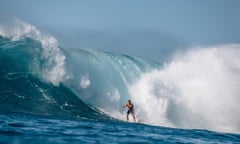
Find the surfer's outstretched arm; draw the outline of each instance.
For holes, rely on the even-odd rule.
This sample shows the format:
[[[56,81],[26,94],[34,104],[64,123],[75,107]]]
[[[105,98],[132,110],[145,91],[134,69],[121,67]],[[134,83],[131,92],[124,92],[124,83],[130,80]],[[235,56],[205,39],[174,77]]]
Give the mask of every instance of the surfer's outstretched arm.
[[[126,104],[122,106],[121,110],[123,113],[124,108],[128,105]]]

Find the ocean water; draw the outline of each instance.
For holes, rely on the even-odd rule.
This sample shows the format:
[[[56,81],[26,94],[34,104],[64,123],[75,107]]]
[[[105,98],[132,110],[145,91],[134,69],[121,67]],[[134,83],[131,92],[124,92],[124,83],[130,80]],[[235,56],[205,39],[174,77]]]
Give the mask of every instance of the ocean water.
[[[0,132],[1,136],[0,143],[34,143],[38,144],[45,143],[109,143],[200,143],[204,144],[223,143],[239,143],[240,136],[236,134],[213,132],[205,130],[191,130],[161,127],[159,126],[153,126],[135,123],[131,123],[109,120],[100,120],[78,119],[79,120],[70,119],[54,118],[34,116],[18,114],[8,114],[4,115],[1,115],[1,130]]]
[[[88,49],[70,48],[61,47],[57,39],[47,34],[43,34],[34,26],[17,19],[15,24],[11,26],[0,26],[0,143],[128,143],[235,143],[240,143],[240,113],[239,109],[240,95],[240,45],[235,44],[204,48],[197,48],[180,53],[174,55],[171,61],[161,64],[144,60],[130,56]],[[125,122],[125,113],[120,110],[122,105],[130,98],[135,107],[137,122]]]

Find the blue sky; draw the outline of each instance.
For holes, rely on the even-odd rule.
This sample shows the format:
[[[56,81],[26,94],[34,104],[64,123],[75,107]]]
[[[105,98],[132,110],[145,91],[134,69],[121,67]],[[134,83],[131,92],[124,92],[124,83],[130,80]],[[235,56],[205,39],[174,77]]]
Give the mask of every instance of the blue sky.
[[[41,30],[46,31],[58,38],[61,44],[65,46],[81,48],[91,48],[120,53],[138,56],[144,58],[155,60],[160,59],[164,54],[168,54],[177,49],[181,49],[194,46],[203,45],[216,45],[230,43],[240,43],[240,0],[148,0],[121,0],[117,1],[109,0],[72,0],[68,1],[64,0],[41,0],[37,1],[29,0],[0,0],[0,21],[4,21],[6,17],[12,18],[17,17],[36,26]]]

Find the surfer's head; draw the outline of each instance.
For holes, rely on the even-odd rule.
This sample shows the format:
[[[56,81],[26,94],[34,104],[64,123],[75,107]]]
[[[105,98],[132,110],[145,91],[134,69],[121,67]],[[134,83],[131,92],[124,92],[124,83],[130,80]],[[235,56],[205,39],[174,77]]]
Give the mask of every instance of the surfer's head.
[[[131,100],[128,100],[129,103],[131,103]]]

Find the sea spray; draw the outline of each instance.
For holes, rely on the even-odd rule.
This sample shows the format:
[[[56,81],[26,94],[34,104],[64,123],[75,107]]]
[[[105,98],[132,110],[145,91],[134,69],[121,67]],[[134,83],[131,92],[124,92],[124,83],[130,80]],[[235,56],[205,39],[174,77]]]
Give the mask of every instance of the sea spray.
[[[39,53],[39,57],[35,58],[36,61],[33,66],[33,70],[38,73],[38,75],[42,77],[43,79],[48,81],[54,84],[55,85],[60,85],[58,84],[68,78],[65,71],[65,57],[59,48],[57,39],[47,34],[42,34],[36,27],[25,22],[17,18],[16,17],[13,24],[9,26],[7,25],[0,25],[0,34],[2,37],[6,37],[11,39],[13,41],[18,41],[25,38],[30,38],[40,42],[42,46],[40,50],[37,50],[35,47],[37,53]],[[38,64],[38,61],[45,61],[47,62],[42,65]]]
[[[238,105],[240,101],[240,91],[239,87],[240,83],[240,45],[225,45],[223,46],[204,48],[199,48],[194,50],[190,50],[175,57],[171,62],[165,65],[163,69],[157,70],[142,74],[138,81],[135,82],[129,89],[133,100],[138,108],[139,117],[146,123],[185,128],[196,128],[209,129],[221,131],[238,132],[240,131],[240,113],[238,109]]]

